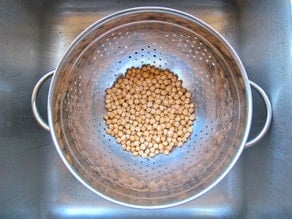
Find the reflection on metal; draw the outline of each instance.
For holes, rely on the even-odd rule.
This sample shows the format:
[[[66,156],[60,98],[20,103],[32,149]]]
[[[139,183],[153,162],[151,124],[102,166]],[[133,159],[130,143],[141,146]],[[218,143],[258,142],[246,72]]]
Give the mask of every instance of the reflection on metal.
[[[85,215],[88,217],[93,216],[95,217],[100,216],[105,216],[109,214],[119,216],[117,211],[116,211],[113,209],[100,208],[92,207],[73,206],[68,207],[66,206],[65,206],[63,207],[58,207],[54,209],[54,214],[57,215],[61,215],[65,217],[81,217]]]
[[[65,209],[79,208],[88,209],[93,217],[104,213],[103,218],[116,218],[122,215],[126,218],[140,216],[146,218],[180,218],[205,217],[220,218],[224,217],[235,218],[241,217],[246,218],[291,218],[292,200],[291,177],[292,179],[291,157],[292,151],[290,130],[292,130],[291,115],[292,102],[291,97],[291,56],[292,52],[291,1],[245,0],[229,1],[221,0],[207,1],[203,0],[189,1],[129,1],[102,0],[98,1],[80,1],[13,0],[0,2],[1,19],[0,38],[0,101],[1,105],[0,116],[0,179],[0,207],[1,217],[40,218],[56,218],[65,217]],[[85,27],[102,17],[118,10],[147,4],[172,7],[192,14],[209,23],[223,34],[239,54],[251,79],[263,87],[271,99],[274,115],[271,130],[266,137],[250,150],[245,150],[238,163],[223,181],[201,198],[186,204],[169,209],[148,211],[124,208],[106,201],[89,191],[72,176],[61,161],[48,134],[34,120],[31,112],[30,97],[34,85],[44,72],[55,68],[60,59],[72,41]],[[40,111],[45,115],[47,93],[40,93]],[[266,113],[264,108],[259,110],[260,119],[264,120]],[[85,210],[77,217],[82,218],[90,217]],[[70,16],[78,17],[73,21]]]

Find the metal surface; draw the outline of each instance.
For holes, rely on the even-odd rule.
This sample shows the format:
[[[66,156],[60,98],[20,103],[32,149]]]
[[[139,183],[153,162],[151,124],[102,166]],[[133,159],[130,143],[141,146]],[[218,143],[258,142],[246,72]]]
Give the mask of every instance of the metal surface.
[[[91,190],[109,200],[130,207],[153,209],[175,206],[199,197],[216,185],[231,169],[239,157],[246,142],[250,127],[252,110],[250,85],[244,67],[233,49],[216,31],[200,20],[181,11],[160,7],[139,7],[121,11],[108,16],[85,29],[74,41],[58,65],[50,87],[48,111],[51,134],[57,149],[64,163],[78,180]],[[103,117],[105,113],[105,91],[113,85],[114,81],[130,67],[140,67],[144,64],[152,64],[160,68],[175,72],[183,82],[185,87],[192,92],[193,101],[196,105],[196,119],[190,139],[180,148],[175,149],[169,156],[162,155],[149,159],[144,159],[123,151],[114,138],[106,133],[106,127]],[[35,91],[48,76],[44,76],[37,84]]]
[[[250,80],[250,85],[260,94],[264,101],[266,109],[266,115],[265,124],[264,124],[262,129],[258,134],[258,135],[254,137],[245,144],[245,148],[249,148],[257,144],[265,135],[269,130],[270,125],[272,121],[272,107],[269,99],[266,93],[260,86],[255,83],[251,81]]]
[[[39,124],[43,128],[48,131],[50,131],[50,128],[48,124],[44,121],[39,112],[36,101],[39,91],[42,86],[49,78],[53,76],[55,71],[50,71],[41,78],[35,86],[32,93],[31,102],[32,110],[36,120]]]
[[[291,144],[291,111],[292,105],[290,84],[292,84],[291,71],[291,1],[216,1],[154,1],[78,1],[42,1],[14,0],[0,2],[0,40],[0,101],[1,105],[0,116],[0,169],[0,212],[1,218],[119,218],[123,217],[130,218],[192,218],[196,216],[202,218],[292,218],[292,198],[291,181],[292,177]],[[66,49],[75,37],[87,26],[102,17],[118,10],[139,5],[156,5],[172,7],[188,12],[204,20],[226,37],[239,54],[251,79],[263,87],[271,99],[274,114],[272,126],[266,137],[254,147],[244,151],[237,164],[223,181],[202,197],[189,203],[173,208],[149,211],[124,208],[99,198],[87,189],[71,176],[58,156],[50,137],[34,120],[31,112],[30,97],[34,85],[43,73],[55,68]],[[253,127],[251,137],[255,136],[263,125],[266,113],[261,99],[254,93]],[[42,116],[46,116],[47,89],[43,88],[40,92],[38,103]]]

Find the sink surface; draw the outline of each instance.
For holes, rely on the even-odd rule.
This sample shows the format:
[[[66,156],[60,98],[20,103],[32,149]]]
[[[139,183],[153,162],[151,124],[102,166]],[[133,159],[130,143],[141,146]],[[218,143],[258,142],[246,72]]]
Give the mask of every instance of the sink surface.
[[[191,218],[195,217],[204,218],[292,218],[292,191],[291,187],[292,173],[292,138],[288,131],[292,129],[291,120],[292,97],[291,56],[292,49],[291,18],[291,0],[267,1],[240,0],[236,1],[219,0],[167,1],[110,1],[53,1],[5,0],[0,2],[0,117],[0,218],[7,218],[134,218],[138,217],[145,218]],[[263,140],[252,148],[244,150],[238,162],[228,175],[216,186],[203,196],[186,204],[161,210],[144,210],[128,208],[107,201],[87,189],[72,176],[59,158],[49,133],[42,129],[35,121],[31,113],[30,100],[32,89],[40,77],[56,67],[69,45],[82,30],[95,21],[111,13],[126,8],[145,5],[165,6],[188,12],[208,23],[225,37],[238,53],[247,70],[249,78],[262,86],[271,99],[274,114],[272,126]],[[255,136],[263,125],[266,112],[262,100],[254,93],[253,125],[250,136]],[[40,92],[38,102],[42,115],[46,118],[46,103],[49,83]]]

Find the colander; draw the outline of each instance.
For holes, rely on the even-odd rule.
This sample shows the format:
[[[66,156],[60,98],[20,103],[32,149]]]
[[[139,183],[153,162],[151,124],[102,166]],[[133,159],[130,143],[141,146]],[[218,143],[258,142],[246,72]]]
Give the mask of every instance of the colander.
[[[50,132],[59,155],[73,175],[89,189],[107,199],[126,206],[150,209],[174,206],[196,198],[208,191],[226,175],[238,159],[244,147],[250,146],[258,142],[267,131],[270,124],[272,115],[270,102],[264,91],[257,85],[249,81],[243,65],[233,49],[221,35],[199,19],[177,10],[158,7],[141,7],[121,11],[106,17],[91,25],[78,36],[71,45],[55,70],[42,77],[36,85],[32,97],[32,107],[35,116],[40,125]],[[105,112],[105,90],[113,85],[116,79],[130,67],[140,67],[145,64],[150,64],[162,69],[168,69],[177,74],[183,82],[183,86],[192,92],[192,100],[196,106],[196,120],[193,126],[193,134],[181,148],[176,148],[167,156],[162,154],[152,158],[145,159],[133,156],[130,152],[124,151],[114,138],[106,133],[106,126],[103,116]],[[267,112],[267,117],[264,127],[258,136],[246,144],[251,124],[252,112],[251,85],[257,89],[265,101]],[[37,94],[44,81],[52,76],[48,98],[48,124],[40,117],[36,103]]]

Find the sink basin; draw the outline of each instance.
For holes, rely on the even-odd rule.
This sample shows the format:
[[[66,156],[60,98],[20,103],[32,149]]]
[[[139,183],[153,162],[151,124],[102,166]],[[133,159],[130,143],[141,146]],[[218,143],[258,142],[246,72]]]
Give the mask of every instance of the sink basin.
[[[262,218],[292,218],[292,191],[291,187],[292,173],[292,138],[288,130],[292,130],[290,109],[292,108],[291,46],[291,1],[257,1],[247,0],[229,1],[225,0],[161,1],[116,1],[112,0],[102,1],[53,1],[5,0],[0,2],[0,107],[0,218],[11,218],[133,218],[137,217],[150,218]],[[111,13],[126,8],[146,5],[166,6],[190,13],[208,23],[225,37],[238,53],[247,70],[249,78],[262,86],[271,99],[274,114],[272,126],[263,140],[253,147],[244,151],[236,165],[222,181],[202,197],[183,205],[161,210],[143,210],[124,207],[105,200],[87,189],[71,175],[59,157],[49,134],[36,123],[31,113],[30,100],[32,89],[39,78],[47,72],[55,68],[69,45],[82,30],[95,21]],[[266,114],[263,102],[255,92],[254,94],[253,126],[249,136],[255,136],[263,125]],[[42,115],[46,117],[46,104],[49,83],[40,92],[38,103]]]

